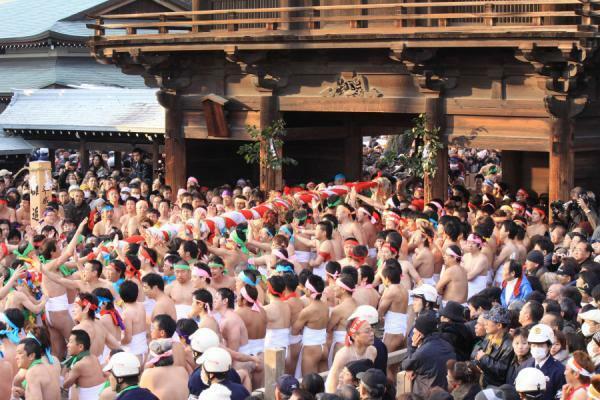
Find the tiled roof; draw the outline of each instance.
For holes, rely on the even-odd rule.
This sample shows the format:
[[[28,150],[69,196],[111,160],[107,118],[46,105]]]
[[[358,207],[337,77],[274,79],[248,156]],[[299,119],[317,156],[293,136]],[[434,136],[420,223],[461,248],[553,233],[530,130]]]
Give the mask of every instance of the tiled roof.
[[[94,89],[48,89],[16,91],[9,105],[0,116],[0,128],[7,130],[39,130],[72,131],[115,132],[164,133],[165,125],[165,115],[164,108],[158,104],[155,89],[92,88]]]
[[[0,40],[6,40],[19,38],[32,37],[44,34],[46,32],[51,31],[56,22],[106,2],[108,0],[0,0]]]
[[[83,56],[81,57],[37,58],[22,58],[0,59],[0,93],[9,93],[16,89],[37,89],[47,87],[51,85],[74,86],[80,86],[85,84],[99,86],[112,86],[128,88],[146,88],[142,77],[123,74],[115,65],[104,65],[96,62],[90,57]]]
[[[10,137],[5,135],[0,128],[0,155],[32,154],[34,147],[21,137]]]

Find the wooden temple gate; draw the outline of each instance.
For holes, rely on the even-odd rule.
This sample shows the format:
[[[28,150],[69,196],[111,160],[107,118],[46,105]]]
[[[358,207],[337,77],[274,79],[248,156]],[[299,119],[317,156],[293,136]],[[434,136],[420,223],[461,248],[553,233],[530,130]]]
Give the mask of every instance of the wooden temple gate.
[[[226,144],[249,139],[244,125],[264,126],[281,116],[288,122],[291,156],[304,157],[307,170],[321,172],[320,177],[305,173],[306,178],[324,179],[343,169],[352,180],[360,174],[361,135],[402,133],[414,115],[425,113],[431,126],[440,126],[445,143],[502,150],[505,156],[504,179],[514,186],[529,186],[540,192],[549,192],[551,200],[568,197],[569,190],[575,183],[599,191],[600,182],[590,165],[600,153],[598,93],[595,85],[598,73],[598,0],[402,0],[192,0],[193,11],[98,16],[91,45],[97,61],[118,64],[126,73],[143,75],[149,84],[160,87],[159,100],[167,109],[166,133],[167,177],[171,185],[182,186],[187,175],[202,175],[203,171],[223,171],[222,165],[211,163],[211,155],[201,152],[213,142]],[[440,158],[441,173],[426,185],[431,197],[446,193],[445,153]],[[263,170],[260,179],[270,187],[280,185],[282,176]],[[239,176],[220,176],[231,180]]]

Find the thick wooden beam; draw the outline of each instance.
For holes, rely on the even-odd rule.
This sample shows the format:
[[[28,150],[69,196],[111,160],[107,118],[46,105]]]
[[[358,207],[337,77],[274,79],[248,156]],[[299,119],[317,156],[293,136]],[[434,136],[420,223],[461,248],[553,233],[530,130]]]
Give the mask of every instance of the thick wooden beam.
[[[268,152],[271,151],[267,142],[261,142],[260,155],[261,159],[260,172],[260,189],[267,192],[271,190],[281,189],[283,185],[282,169],[273,169],[263,165],[262,161]],[[263,129],[270,125],[279,118],[279,114],[277,102],[277,98],[271,94],[261,97],[260,125],[260,129]]]
[[[86,140],[81,140],[79,143],[79,152],[80,162],[82,173],[83,174],[85,174],[89,168],[89,151]]]
[[[448,179],[448,151],[447,142],[443,134],[444,130],[442,125],[443,119],[443,110],[442,99],[438,96],[427,96],[425,103],[426,129],[431,130],[438,128],[444,144],[437,157],[437,174],[433,177],[426,175],[424,178],[424,183],[425,201],[428,202],[432,199],[437,198],[443,199],[447,197]]]
[[[265,390],[264,397],[265,400],[276,400],[275,393],[277,379],[284,373],[285,363],[285,349],[272,349],[270,348],[265,350],[264,357],[264,373],[265,379],[264,386]]]
[[[567,117],[550,117],[550,123],[552,131],[549,156],[549,201],[564,200],[569,198],[569,194],[574,185],[574,153],[572,145],[573,121]]]
[[[166,184],[170,185],[175,192],[180,188],[186,188],[186,183],[187,163],[186,144],[182,129],[182,111],[176,98],[170,102],[171,107],[165,109],[165,133],[165,154]],[[172,96],[180,96],[176,94]]]

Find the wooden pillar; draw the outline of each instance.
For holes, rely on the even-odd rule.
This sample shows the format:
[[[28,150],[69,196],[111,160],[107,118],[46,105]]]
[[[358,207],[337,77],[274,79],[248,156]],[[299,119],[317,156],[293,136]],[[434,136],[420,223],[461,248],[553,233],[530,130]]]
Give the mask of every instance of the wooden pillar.
[[[191,7],[192,5],[192,11],[203,11],[210,10],[210,0],[192,0]],[[192,32],[208,31],[210,26],[204,25],[193,25],[192,28]],[[192,15],[192,21],[206,20],[206,16],[200,15]]]
[[[89,150],[87,146],[87,142],[84,139],[80,140],[79,151],[79,155],[82,174],[85,174],[89,168]]]
[[[56,149],[54,148],[48,148],[48,158],[51,164],[51,170],[54,171],[55,167]]]
[[[260,189],[266,192],[272,190],[281,189],[283,185],[282,168],[278,169],[272,169],[263,164],[262,161],[267,152],[271,150],[268,143],[264,142],[261,142],[260,155],[261,159],[260,168]],[[277,97],[270,94],[261,97],[260,104],[260,129],[264,129],[279,118],[278,106],[277,101]],[[282,156],[280,148],[278,156]]]
[[[432,95],[427,97],[425,103],[426,129],[431,130],[438,128],[444,146],[439,150],[437,158],[437,172],[433,178],[427,175],[424,178],[424,184],[425,202],[429,202],[430,200],[435,198],[446,199],[447,195],[448,181],[448,151],[447,142],[444,133],[444,127],[442,126],[443,118],[443,110],[442,99],[439,95],[435,96]]]
[[[264,385],[265,391],[264,396],[264,400],[275,400],[275,391],[277,379],[284,373],[285,365],[285,349],[266,349],[264,355],[264,372],[265,380]]]
[[[362,139],[360,126],[356,126],[358,125],[351,120],[347,127],[347,135],[344,141],[344,173],[348,181],[360,180],[362,175]]]
[[[153,175],[153,179],[156,179],[158,176],[159,161],[160,157],[159,144],[157,140],[155,139],[152,143],[152,150],[153,156],[152,161]]]
[[[510,191],[514,193],[521,187],[523,186],[523,169],[522,162],[524,153],[519,151],[502,151],[501,156],[502,180],[510,186]]]
[[[119,170],[121,169],[122,161],[122,155],[121,151],[114,150],[114,169]]]
[[[49,161],[35,161],[29,163],[29,176],[30,198],[30,215],[32,226],[36,227],[41,220],[44,212],[51,198],[52,192],[52,187],[51,164]]]
[[[166,127],[165,128],[165,156],[166,184],[172,186],[174,193],[180,188],[186,188],[187,163],[186,144],[182,127],[182,113],[179,94],[173,93],[166,93],[165,96],[169,96],[168,105],[165,110]]]
[[[572,144],[573,122],[566,114],[558,117],[553,116],[550,118],[551,130],[551,139],[549,157],[549,201],[564,200],[569,199],[570,190],[574,187],[574,153],[572,149]]]

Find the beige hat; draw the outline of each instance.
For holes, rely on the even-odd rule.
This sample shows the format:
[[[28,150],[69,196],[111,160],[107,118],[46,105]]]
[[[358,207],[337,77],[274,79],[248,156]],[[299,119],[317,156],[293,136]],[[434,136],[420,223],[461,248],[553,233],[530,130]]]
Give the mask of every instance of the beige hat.
[[[138,357],[131,353],[125,352],[120,352],[113,355],[110,359],[108,363],[103,369],[104,372],[111,372],[116,377],[122,377],[139,375],[141,366]]]

